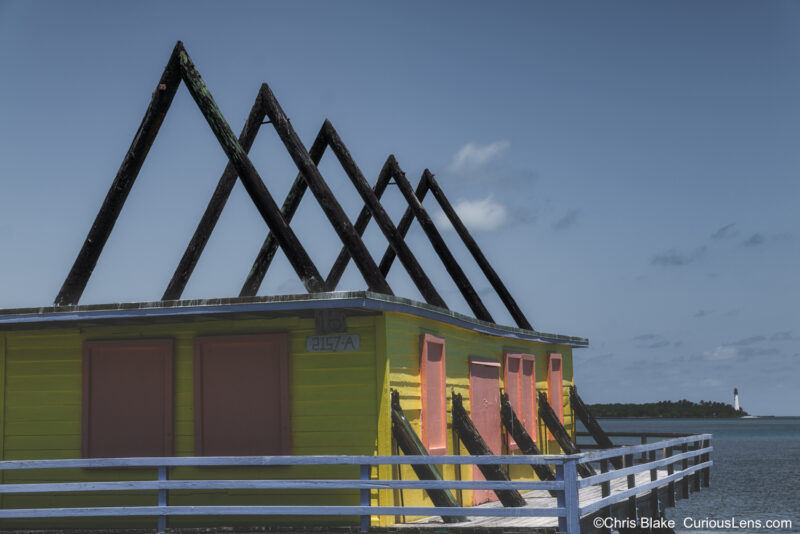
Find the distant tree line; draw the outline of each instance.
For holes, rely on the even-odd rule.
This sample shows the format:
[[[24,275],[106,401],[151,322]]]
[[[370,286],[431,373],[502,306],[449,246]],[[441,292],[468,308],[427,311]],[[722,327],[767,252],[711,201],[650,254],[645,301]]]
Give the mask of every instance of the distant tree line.
[[[622,403],[588,405],[589,411],[596,417],[622,417],[671,418],[721,418],[742,417],[750,414],[741,409],[735,411],[732,405],[721,402],[703,401],[697,403],[685,399],[678,401],[662,401],[655,403],[633,404],[620,404]]]

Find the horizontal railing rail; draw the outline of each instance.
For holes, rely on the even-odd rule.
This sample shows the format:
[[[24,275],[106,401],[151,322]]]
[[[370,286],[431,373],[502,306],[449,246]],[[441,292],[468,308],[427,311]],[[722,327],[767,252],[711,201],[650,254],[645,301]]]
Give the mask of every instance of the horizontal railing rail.
[[[706,434],[672,439],[660,442],[571,455],[421,456],[306,456],[118,458],[0,461],[0,472],[20,472],[38,470],[86,469],[88,478],[103,470],[135,468],[136,478],[142,478],[141,470],[149,468],[157,470],[157,480],[79,481],[41,482],[42,474],[32,483],[17,475],[11,483],[7,474],[0,488],[0,495],[151,491],[157,494],[157,506],[101,506],[93,507],[0,509],[0,519],[100,517],[157,517],[159,533],[166,530],[167,516],[359,516],[362,530],[368,529],[371,516],[391,515],[412,516],[521,517],[557,517],[559,530],[571,534],[580,534],[580,516],[596,512],[616,502],[650,491],[708,469],[712,448],[708,446],[711,436]],[[463,507],[387,506],[370,505],[371,492],[375,490],[506,490],[555,492],[555,507]],[[556,481],[417,480],[383,480],[370,478],[374,466],[420,465],[547,465],[555,467]],[[330,505],[324,503],[324,493],[313,495],[323,500],[321,505],[180,506],[168,504],[168,496],[197,491],[234,490],[333,490],[358,492],[358,505]],[[255,468],[273,466],[351,466],[358,468],[351,479],[337,471],[338,478],[290,479],[223,479],[225,468]],[[605,490],[600,501],[580,503],[579,489],[600,484],[606,488],[612,479],[634,476],[648,470],[653,474],[667,466],[670,470],[664,478],[656,476],[646,483],[629,485],[627,490],[610,495]],[[627,458],[640,453],[649,454],[651,461],[634,466],[629,461],[621,470],[607,470],[609,459],[618,457]],[[191,472],[194,477],[205,468],[216,468],[207,480],[176,479],[176,468],[202,468]],[[580,479],[577,473],[577,463],[598,462],[606,468],[602,474]],[[669,455],[657,459],[657,451],[670,451]],[[671,454],[677,447],[679,454]]]

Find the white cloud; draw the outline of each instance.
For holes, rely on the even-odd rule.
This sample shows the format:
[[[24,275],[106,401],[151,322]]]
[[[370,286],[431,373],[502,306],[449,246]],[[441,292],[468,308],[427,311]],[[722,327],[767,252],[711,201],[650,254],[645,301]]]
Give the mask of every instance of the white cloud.
[[[491,194],[484,199],[480,200],[460,200],[453,206],[456,212],[464,224],[469,230],[480,231],[492,231],[504,225],[508,218],[508,209],[502,204],[493,200],[493,196]],[[449,230],[453,228],[447,216],[440,210],[434,215],[435,223],[440,229]]]
[[[733,358],[737,355],[737,348],[730,346],[721,345],[716,347],[710,351],[706,351],[703,353],[707,360],[712,360],[716,361],[723,360],[727,360]]]
[[[509,148],[510,144],[507,140],[501,140],[483,146],[473,143],[468,143],[461,148],[454,156],[449,168],[453,172],[474,170],[484,165],[504,152]]]

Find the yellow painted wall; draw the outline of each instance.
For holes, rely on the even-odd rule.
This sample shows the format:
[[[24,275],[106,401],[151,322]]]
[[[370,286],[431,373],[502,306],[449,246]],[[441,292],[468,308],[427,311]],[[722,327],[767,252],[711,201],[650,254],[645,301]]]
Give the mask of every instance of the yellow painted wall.
[[[390,365],[390,387],[399,391],[402,408],[415,430],[420,433],[420,418],[421,400],[419,374],[420,334],[431,334],[445,339],[448,409],[448,454],[468,454],[462,445],[459,452],[454,447],[450,414],[452,389],[462,395],[465,408],[470,412],[469,391],[469,358],[473,357],[497,361],[504,365],[503,358],[504,352],[519,352],[535,354],[537,391],[547,391],[547,355],[552,352],[562,354],[563,383],[562,400],[565,427],[574,434],[572,413],[568,398],[568,388],[572,383],[573,372],[571,347],[566,346],[496,337],[406,314],[390,312],[385,314],[386,322],[387,355]],[[416,506],[428,506],[433,505],[422,490],[404,490],[402,498],[405,505]],[[533,469],[526,466],[512,468],[512,478],[534,479]],[[536,442],[548,453],[559,454],[560,450],[555,442],[545,445],[540,438]],[[471,479],[471,466],[461,466],[461,477],[464,481]],[[410,467],[403,467],[400,475],[407,480],[416,478]],[[444,466],[444,477],[451,480],[454,475],[456,467]],[[468,507],[472,501],[471,491],[463,491],[462,503]],[[394,492],[393,497],[399,505],[400,492]],[[504,368],[500,368],[501,388]],[[545,436],[544,430],[539,430],[539,436]]]
[[[348,332],[360,335],[360,351],[343,353],[306,353],[306,336],[315,335],[313,319],[192,320],[188,322],[32,330],[0,333],[0,450],[3,460],[73,458],[81,457],[82,343],[88,339],[172,338],[175,342],[175,456],[194,455],[193,341],[196,336],[275,332],[290,332],[290,348],[292,453],[296,455],[342,454],[377,454],[378,426],[387,427],[388,409],[383,319],[379,316],[348,317]],[[297,489],[265,499],[264,492],[227,492],[230,498],[217,494],[187,493],[170,497],[170,504],[295,504],[320,504],[319,495]],[[44,496],[6,495],[1,502],[3,507],[155,504],[155,492],[110,496]],[[4,473],[7,483],[48,478],[58,480],[90,480],[155,479],[152,470],[74,470],[55,472]],[[358,478],[357,467],[302,468],[278,467],[225,472],[224,477]],[[35,526],[51,527],[86,526],[153,526],[154,519],[117,521],[109,520],[74,520],[36,521]],[[357,492],[326,492],[328,504],[358,504]],[[176,478],[214,478],[214,469],[192,470],[175,471]],[[171,525],[199,523],[196,519],[171,518]],[[34,522],[26,521],[3,526],[32,526]],[[247,522],[236,519],[225,519],[224,524]],[[376,331],[380,346],[376,351]]]
[[[90,339],[172,338],[175,343],[175,455],[194,455],[193,342],[196,336],[277,332],[289,332],[290,346],[292,453],[296,455],[339,454],[392,455],[389,387],[399,390],[404,411],[419,433],[419,364],[420,334],[429,333],[445,339],[448,398],[452,388],[462,395],[469,411],[468,361],[471,356],[500,361],[505,351],[533,353],[536,357],[537,390],[546,391],[546,354],[559,351],[563,357],[565,427],[574,428],[566,388],[572,384],[571,347],[501,338],[406,314],[389,312],[382,315],[347,318],[348,332],[361,335],[360,351],[351,353],[306,353],[305,336],[315,335],[313,319],[300,318],[229,320],[195,318],[182,322],[0,332],[0,456],[4,459],[80,458],[81,449],[82,344]],[[185,493],[170,495],[170,504],[321,504],[321,494],[298,490],[294,492],[267,492]],[[174,478],[289,478],[357,478],[357,467],[319,468],[278,467],[246,470],[181,469],[173,472]],[[7,508],[37,506],[152,505],[156,503],[155,492],[137,494],[36,496],[14,495],[0,497],[0,506]],[[48,480],[120,480],[155,479],[153,470],[68,470],[47,474]],[[133,526],[152,527],[154,519],[135,520],[86,520],[20,521],[7,527]],[[417,479],[411,468],[374,467],[371,477],[383,479]],[[358,504],[357,492],[325,492],[325,504]],[[241,519],[208,520],[172,518],[170,525],[248,524]],[[372,504],[400,505],[400,491],[383,490],[372,492]],[[422,491],[403,490],[402,499],[404,505],[432,505]],[[45,472],[7,473],[5,482],[44,480]],[[532,470],[523,465],[511,471],[514,478],[531,478]],[[559,453],[556,443],[542,446],[540,429],[538,443],[549,453]],[[373,524],[392,524],[396,518],[373,518]],[[460,477],[470,479],[471,466],[463,466]],[[448,454],[454,454],[452,433],[448,431]],[[445,478],[454,477],[454,466],[445,467]],[[466,490],[462,496],[464,504],[471,504],[471,494]],[[319,518],[319,523],[338,522]]]

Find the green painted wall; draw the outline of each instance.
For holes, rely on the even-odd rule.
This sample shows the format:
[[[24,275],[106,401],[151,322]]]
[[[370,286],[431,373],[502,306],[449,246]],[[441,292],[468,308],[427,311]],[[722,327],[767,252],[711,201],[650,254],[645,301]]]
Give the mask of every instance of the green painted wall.
[[[172,338],[175,342],[175,455],[190,456],[194,454],[193,391],[193,341],[196,336],[275,332],[290,332],[290,347],[292,454],[299,455],[339,454],[376,454],[380,408],[388,390],[385,386],[386,367],[383,346],[376,350],[376,325],[380,324],[379,337],[383,338],[383,322],[380,316],[348,317],[348,332],[361,335],[359,352],[337,353],[306,353],[306,336],[315,335],[313,319],[290,318],[266,320],[193,320],[180,323],[113,326],[88,326],[63,329],[43,329],[0,333],[0,398],[3,406],[0,412],[0,450],[5,460],[27,459],[79,458],[81,454],[82,345],[85,340],[100,339]],[[153,492],[112,496],[61,495],[41,496],[14,495],[3,498],[2,507],[156,504]],[[154,479],[154,471],[71,470],[57,472],[5,473],[6,482],[24,482],[48,477],[52,480],[89,480]],[[324,473],[319,469],[277,467],[255,470],[225,471],[225,477],[357,478],[357,467],[329,468]],[[171,504],[265,503],[264,492],[209,494],[196,492],[170,496]],[[103,521],[60,520],[47,522],[35,522],[36,526],[65,527],[77,525],[112,526],[152,526],[153,520]],[[311,504],[320,502],[318,494],[298,492],[273,492],[269,504]],[[358,504],[357,492],[339,492],[329,498],[329,503]],[[184,470],[173,473],[190,478],[214,478],[215,469]],[[170,522],[176,526],[197,521],[177,518]],[[32,526],[32,521],[13,523],[19,526]],[[225,524],[247,523],[228,519]]]

